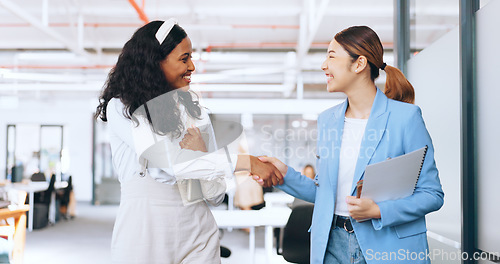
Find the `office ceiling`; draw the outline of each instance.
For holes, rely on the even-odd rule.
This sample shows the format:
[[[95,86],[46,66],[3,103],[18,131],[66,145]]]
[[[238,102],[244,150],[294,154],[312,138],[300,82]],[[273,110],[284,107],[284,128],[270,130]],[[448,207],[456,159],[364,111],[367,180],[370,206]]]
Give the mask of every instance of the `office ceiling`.
[[[223,0],[63,0],[0,0],[0,95],[31,95],[33,91],[57,94],[94,94],[101,89],[109,70],[115,62],[122,46],[145,20],[162,20],[175,16],[191,38],[195,52],[194,57],[198,72],[193,77],[198,88],[214,97],[232,97],[236,98],[257,97],[267,98],[302,97],[324,89],[324,75],[319,69],[329,42],[336,32],[352,25],[368,25],[378,33],[386,50],[386,61],[392,65],[394,10],[394,0],[359,0],[355,1],[325,0],[263,0],[245,1]],[[458,2],[446,0],[411,0],[411,48],[418,52],[458,25]]]

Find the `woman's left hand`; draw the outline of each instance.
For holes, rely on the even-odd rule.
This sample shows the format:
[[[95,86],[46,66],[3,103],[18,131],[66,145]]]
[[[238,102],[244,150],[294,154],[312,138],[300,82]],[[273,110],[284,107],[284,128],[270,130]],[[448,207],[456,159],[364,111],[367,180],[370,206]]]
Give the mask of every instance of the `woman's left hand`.
[[[182,149],[189,149],[194,151],[198,151],[207,152],[206,145],[202,137],[200,129],[197,127],[187,128],[187,132],[186,134],[179,144],[180,145]]]
[[[353,196],[347,196],[346,199],[347,204],[350,216],[356,220],[362,220],[374,218],[379,218],[381,217],[380,213],[380,209],[378,205],[371,199],[361,198],[357,198]]]

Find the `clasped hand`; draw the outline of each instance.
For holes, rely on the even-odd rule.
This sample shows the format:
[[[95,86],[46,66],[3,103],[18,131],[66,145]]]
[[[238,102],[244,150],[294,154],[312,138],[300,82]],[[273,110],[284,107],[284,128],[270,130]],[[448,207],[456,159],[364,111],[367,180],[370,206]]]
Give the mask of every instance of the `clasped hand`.
[[[379,206],[371,199],[361,198],[357,198],[353,196],[347,196],[346,201],[350,216],[356,220],[363,220],[375,218],[381,218],[380,210]]]
[[[182,149],[189,149],[194,151],[198,151],[207,152],[206,144],[205,143],[202,137],[202,136],[201,132],[199,128],[194,126],[191,128],[187,128],[187,132],[179,144]]]
[[[278,177],[279,181],[277,183],[274,181],[270,181],[269,178],[264,175],[257,173],[252,172],[251,175],[254,180],[260,185],[264,187],[270,187],[278,184],[282,184],[284,180],[283,178],[286,174],[288,169],[287,165],[282,162],[278,159],[273,157],[259,156],[258,160],[265,165],[274,167],[279,173],[280,177]]]
[[[236,167],[236,171],[240,171],[245,170],[249,172],[249,175],[253,175],[254,177],[258,177],[259,181],[258,182],[263,186],[268,187],[283,183],[283,176],[286,172],[286,165],[282,164],[279,160],[275,159],[274,162],[261,160],[261,159],[254,156],[246,155],[239,155]],[[179,144],[182,149],[187,149],[197,151],[207,152],[206,144],[203,139],[200,129],[194,126],[187,129],[187,132]],[[284,170],[276,167],[280,162],[285,169],[285,173],[281,172]]]

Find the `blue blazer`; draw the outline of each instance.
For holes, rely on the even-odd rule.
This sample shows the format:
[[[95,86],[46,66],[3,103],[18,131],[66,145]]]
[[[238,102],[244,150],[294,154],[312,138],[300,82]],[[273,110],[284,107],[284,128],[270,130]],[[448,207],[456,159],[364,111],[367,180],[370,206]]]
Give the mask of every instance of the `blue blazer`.
[[[357,239],[367,263],[431,263],[426,256],[428,249],[425,215],[439,209],[443,204],[443,194],[434,158],[434,150],[430,136],[426,128],[418,106],[389,99],[377,88],[376,94],[361,146],[351,190],[351,195],[356,196],[356,182],[363,178],[366,165],[383,161],[390,157],[395,157],[411,152],[427,145],[428,149],[414,194],[403,199],[386,201],[378,203],[382,218],[361,222],[351,219]],[[317,168],[318,173],[314,181],[306,177],[289,167],[284,179],[284,184],[277,187],[292,195],[315,204],[311,228],[311,263],[323,263],[335,210],[335,206],[340,149],[346,109],[348,104],[348,100],[321,113],[318,119]]]

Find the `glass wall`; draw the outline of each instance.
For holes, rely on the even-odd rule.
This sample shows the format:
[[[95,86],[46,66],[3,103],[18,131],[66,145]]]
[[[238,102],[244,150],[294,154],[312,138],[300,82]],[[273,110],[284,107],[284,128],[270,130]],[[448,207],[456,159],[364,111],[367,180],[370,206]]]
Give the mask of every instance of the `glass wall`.
[[[23,172],[17,173],[16,171],[15,146],[16,140],[15,135],[16,129],[15,125],[9,125],[7,126],[6,153],[6,179],[11,179],[9,180],[17,181],[16,179],[16,175],[18,175],[22,176]]]
[[[61,167],[61,158],[63,146],[63,127],[56,125],[52,126],[50,125],[42,125],[40,128],[40,165],[39,167],[40,171],[54,173],[57,175],[60,175]]]
[[[119,204],[120,196],[120,187],[117,175],[116,174],[113,169],[111,150],[107,127],[107,123],[98,120],[94,121],[93,144],[93,189],[92,200],[93,204]]]
[[[245,131],[248,148],[247,152],[252,155],[258,156],[263,155],[275,157],[296,169],[299,170],[307,164],[311,164],[315,167],[316,133],[316,116],[300,115],[275,115],[269,114],[265,115],[261,114],[257,115],[245,114],[239,115],[228,115],[216,114],[214,118],[221,119],[226,119],[230,116],[232,116],[232,121],[241,122]]]
[[[497,76],[500,69],[498,62],[500,56],[496,50],[500,39],[500,35],[491,33],[498,32],[500,5],[500,1],[490,1],[477,12],[476,21],[477,30],[476,37],[477,67],[477,149],[477,156],[478,176],[477,180],[478,230],[478,249],[496,255],[498,261],[500,256],[500,229],[497,224],[500,215],[498,203],[500,199],[500,193],[498,189],[500,182],[498,163],[498,151],[500,147],[500,140],[498,136],[500,125],[498,114],[498,99],[500,95]],[[492,263],[484,261],[483,263]]]
[[[458,27],[452,28],[459,23],[458,14],[459,1],[450,1],[444,4],[448,4],[449,14],[435,19],[442,19],[443,29],[432,35],[425,35],[425,24],[432,19],[428,16],[433,9],[444,8],[430,1],[412,1],[413,14],[412,49],[417,51],[409,62],[409,78],[416,90],[416,104],[420,106],[436,149],[436,160],[445,194],[445,204],[441,210],[428,216],[429,242],[432,250],[439,254],[432,263],[460,263],[461,221],[461,188],[460,184],[461,166],[460,160],[461,128],[460,124],[461,103],[459,45],[459,34]],[[500,251],[500,234],[496,221],[498,217],[497,204],[500,198],[496,189],[500,182],[497,176],[497,151],[500,145],[496,131],[499,130],[495,108],[499,96],[495,77],[499,69],[495,59],[496,49],[495,33],[499,20],[500,2],[483,0],[476,17],[477,87],[477,128],[477,190],[478,250],[498,256]],[[478,263],[494,263],[484,259],[484,253]],[[425,47],[421,43],[433,42]]]
[[[410,0],[410,58],[434,43],[449,32],[458,27],[459,23],[459,1],[444,1],[422,0]]]
[[[459,41],[458,27],[459,21],[459,1],[436,1],[411,1],[410,14],[411,24],[410,47],[412,52],[408,65],[408,78],[414,87],[416,96],[415,104],[421,108],[424,120],[433,142],[435,150],[435,158],[443,190],[445,194],[443,207],[438,211],[427,215],[428,239],[433,263],[461,263],[461,196],[460,175],[461,169],[460,146],[461,142],[460,133],[460,106]],[[440,10],[439,15],[435,10]]]
[[[63,156],[63,125],[22,124],[11,124],[7,126],[6,164],[7,172],[7,179],[13,182],[19,182],[25,179],[30,179],[32,174],[39,172],[44,173],[49,180],[51,174],[55,174],[57,180],[60,180],[62,175],[65,171],[62,165]]]

